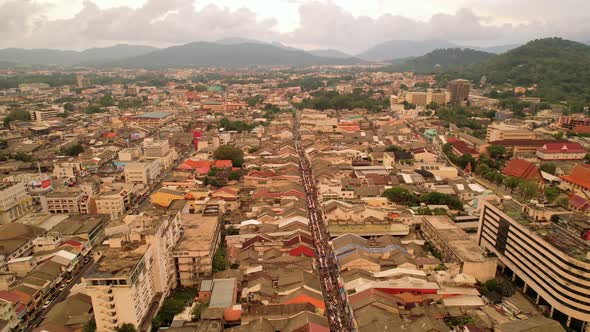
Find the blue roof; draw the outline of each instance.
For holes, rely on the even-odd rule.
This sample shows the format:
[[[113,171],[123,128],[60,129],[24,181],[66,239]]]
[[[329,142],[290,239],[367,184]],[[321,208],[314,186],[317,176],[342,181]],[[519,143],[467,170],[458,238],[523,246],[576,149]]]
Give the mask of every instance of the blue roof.
[[[134,118],[153,118],[160,119],[165,118],[171,115],[172,114],[168,112],[154,111],[155,112],[150,112],[144,113],[140,115],[135,116]]]

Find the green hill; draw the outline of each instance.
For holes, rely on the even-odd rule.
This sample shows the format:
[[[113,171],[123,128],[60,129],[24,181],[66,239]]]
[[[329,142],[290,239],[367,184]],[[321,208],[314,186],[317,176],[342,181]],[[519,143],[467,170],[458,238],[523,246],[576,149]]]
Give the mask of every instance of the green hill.
[[[412,71],[418,73],[428,73],[454,71],[462,71],[466,68],[475,64],[483,63],[491,59],[497,55],[490,53],[471,49],[451,48],[437,49],[423,56],[407,59],[403,62],[396,61],[392,66],[394,71]]]
[[[524,45],[496,57],[480,66],[474,68],[476,74],[486,75],[488,82],[497,84],[504,83],[526,86],[538,85],[536,94],[547,101],[558,102],[564,100],[590,102],[590,46],[580,43],[559,38],[546,38],[532,41]]]

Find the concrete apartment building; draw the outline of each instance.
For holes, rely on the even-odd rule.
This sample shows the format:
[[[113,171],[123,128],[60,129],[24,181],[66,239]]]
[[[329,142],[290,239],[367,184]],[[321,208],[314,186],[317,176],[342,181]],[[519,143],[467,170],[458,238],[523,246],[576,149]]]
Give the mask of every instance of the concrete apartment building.
[[[42,208],[44,212],[59,214],[89,214],[89,199],[88,195],[78,188],[73,188],[71,189],[57,190],[49,193],[44,196],[41,196],[40,200]]]
[[[549,220],[553,214],[567,213],[567,211],[559,208],[548,208],[540,206],[527,206],[512,200],[494,200],[483,203],[478,232],[478,240],[481,247],[497,256],[503,267],[504,274],[511,278],[535,303],[547,307],[550,317],[561,322],[576,331],[590,331],[590,247],[587,242],[567,231]]]
[[[448,82],[447,89],[450,95],[450,102],[455,103],[461,103],[467,101],[469,97],[470,87],[470,81],[463,79],[457,79]]]
[[[428,241],[441,253],[443,262],[459,263],[460,273],[468,274],[476,278],[480,283],[494,278],[497,270],[497,259],[493,257],[488,257],[484,251],[456,224],[447,216],[428,216],[421,218],[423,222],[421,228],[422,233],[427,241]]]
[[[154,286],[156,292],[164,294],[165,297],[170,290],[176,288],[177,282],[174,260],[171,249],[179,240],[181,236],[181,211],[187,203],[183,200],[176,200],[166,210],[158,209],[150,209],[139,215],[133,215],[127,216],[124,220],[130,227],[129,238],[133,241],[143,241],[150,245],[152,252],[153,264]]]
[[[427,93],[425,92],[407,92],[404,100],[411,104],[414,104],[418,106],[423,106],[427,105]]]
[[[26,188],[24,183],[16,183],[12,184],[0,184],[0,224],[6,224],[14,221],[32,210],[32,198],[27,193]]]
[[[100,193],[95,199],[96,207],[96,212],[99,214],[107,214],[115,217],[124,215],[127,210],[131,205],[131,193],[124,189],[118,190],[111,190],[104,192]]]
[[[220,240],[220,226],[217,214],[210,216],[199,213],[181,213],[182,225],[184,232],[173,251],[173,255],[177,271],[176,276],[180,285],[184,287],[190,287],[196,285],[201,278],[211,276],[212,272],[212,260]]]
[[[127,183],[140,184],[150,185],[154,183],[156,179],[159,175],[161,171],[161,165],[159,161],[153,160],[155,161],[143,162],[135,162],[127,163],[124,168],[125,179]]]
[[[143,142],[142,146],[143,150],[143,155],[145,159],[151,160],[155,160],[159,161],[164,169],[167,169],[173,165],[175,152],[174,149],[171,149],[168,140],[155,140],[151,138],[146,138]]]
[[[504,124],[493,124],[488,126],[486,136],[486,142],[490,143],[491,142],[502,140],[534,140],[536,137],[535,133],[527,128],[516,126]]]
[[[151,323],[151,316],[157,308],[159,301],[156,297],[156,293],[153,266],[153,255],[149,245],[144,242],[121,243],[113,240],[109,247],[97,248],[95,256],[98,260],[93,269],[86,273],[82,280],[86,283],[87,294],[92,298],[92,304],[96,322],[97,332],[114,331],[121,325],[127,323],[132,324],[140,331],[142,325]]]

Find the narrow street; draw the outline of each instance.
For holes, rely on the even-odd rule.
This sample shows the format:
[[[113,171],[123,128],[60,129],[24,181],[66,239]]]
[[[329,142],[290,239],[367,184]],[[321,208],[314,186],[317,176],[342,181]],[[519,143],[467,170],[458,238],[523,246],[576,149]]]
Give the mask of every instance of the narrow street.
[[[301,172],[303,184],[306,195],[307,206],[310,222],[310,229],[313,237],[315,254],[318,266],[318,271],[326,308],[326,315],[328,319],[331,331],[354,331],[352,313],[348,304],[344,290],[340,286],[340,278],[338,265],[331,247],[329,244],[330,236],[323,219],[321,207],[319,203],[316,183],[312,173],[311,163],[307,157],[303,148],[299,132],[299,113],[297,113],[294,123],[293,130],[293,137],[295,148],[299,158],[299,165]]]

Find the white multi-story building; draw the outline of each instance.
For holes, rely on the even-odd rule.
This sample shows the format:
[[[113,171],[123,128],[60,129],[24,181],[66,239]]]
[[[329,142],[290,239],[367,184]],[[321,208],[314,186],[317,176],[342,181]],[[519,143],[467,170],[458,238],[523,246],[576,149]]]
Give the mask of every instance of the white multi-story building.
[[[537,304],[549,307],[549,316],[576,331],[590,331],[590,245],[582,239],[563,229],[558,225],[550,221],[552,215],[566,213],[563,209],[524,205],[510,199],[497,201],[487,201],[482,205],[478,235],[479,246],[496,255],[503,266],[503,272],[513,280]]]
[[[83,279],[86,284],[87,294],[91,296],[96,325],[98,332],[109,331],[114,331],[123,324],[131,324],[139,330],[144,323],[153,317],[147,317],[157,292],[155,286],[153,254],[149,244],[142,242],[123,243],[112,241],[109,247],[96,249],[96,257],[100,256],[93,270],[87,272]]]
[[[15,183],[11,184],[0,184],[0,224],[12,223],[13,221],[31,211],[32,207],[32,198],[27,194],[25,185],[22,183]]]
[[[155,160],[154,161],[144,162],[132,162],[125,165],[124,171],[125,175],[125,179],[127,183],[142,184],[151,185],[156,179],[159,176],[162,169],[160,161]]]

